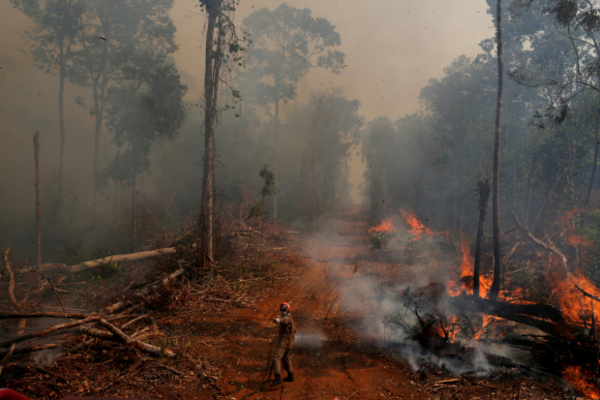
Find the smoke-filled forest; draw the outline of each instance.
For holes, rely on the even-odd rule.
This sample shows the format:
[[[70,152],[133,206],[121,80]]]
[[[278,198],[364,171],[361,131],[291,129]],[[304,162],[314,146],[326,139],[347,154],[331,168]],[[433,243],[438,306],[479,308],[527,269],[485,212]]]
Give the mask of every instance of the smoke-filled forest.
[[[0,4],[0,195],[0,399],[60,399],[75,396],[178,399],[407,398],[455,399],[600,398],[600,339],[596,311],[600,301],[600,184],[597,176],[600,141],[600,2],[593,0],[496,0],[347,2],[215,0],[7,0]]]

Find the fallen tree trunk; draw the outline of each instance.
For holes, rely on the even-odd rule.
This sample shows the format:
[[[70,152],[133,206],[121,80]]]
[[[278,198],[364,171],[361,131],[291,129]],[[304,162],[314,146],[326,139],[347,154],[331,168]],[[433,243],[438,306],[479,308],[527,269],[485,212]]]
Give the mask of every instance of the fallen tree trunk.
[[[161,280],[155,282],[140,289],[132,295],[136,297],[141,298],[150,293],[151,290],[156,290],[162,287],[166,287],[167,286],[178,277],[184,273],[184,269],[180,269],[166,277]],[[105,315],[111,314],[127,306],[132,301],[120,301],[104,308],[100,312]]]
[[[67,272],[74,273],[101,266],[113,262],[134,262],[176,253],[177,249],[175,246],[170,248],[166,248],[129,254],[109,256],[102,258],[85,262],[75,265],[70,266],[65,264],[55,263],[43,264],[40,269],[42,270],[57,269],[61,269]],[[18,271],[20,273],[25,273],[35,271],[31,268],[23,268]]]
[[[448,299],[449,304],[462,311],[480,312],[489,315],[495,316],[534,327],[550,335],[557,337],[564,337],[571,338],[576,332],[580,331],[581,327],[576,325],[568,324],[564,319],[561,312],[555,309],[551,306],[539,304],[535,305],[527,305],[504,303],[490,300],[461,297],[450,297]],[[545,319],[538,318],[537,315],[543,315]],[[536,310],[540,311],[536,314]]]
[[[36,313],[0,313],[0,320],[5,319],[28,318],[77,318],[81,319],[86,318],[93,316],[92,314],[70,313],[43,312],[42,312]]]
[[[7,347],[13,344],[19,343],[26,340],[34,338],[42,338],[56,331],[68,329],[82,325],[97,321],[101,317],[97,316],[90,316],[90,317],[77,321],[54,326],[45,330],[38,332],[25,335],[0,343],[0,348]]]

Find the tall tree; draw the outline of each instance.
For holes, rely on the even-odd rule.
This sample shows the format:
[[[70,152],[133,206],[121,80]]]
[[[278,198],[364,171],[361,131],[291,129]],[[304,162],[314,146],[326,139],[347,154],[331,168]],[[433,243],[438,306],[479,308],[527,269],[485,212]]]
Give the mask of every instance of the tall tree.
[[[104,185],[110,178],[118,185],[123,183],[132,188],[132,234],[133,252],[137,251],[137,230],[135,192],[136,179],[139,174],[150,171],[150,152],[153,143],[160,139],[174,139],[187,113],[182,99],[188,88],[181,83],[181,78],[174,65],[167,62],[165,55],[156,55],[150,52],[134,54],[127,63],[121,67],[123,79],[118,86],[110,89],[107,94],[108,110],[107,128],[115,135],[113,141],[119,149],[124,148],[105,169],[100,177]]]
[[[200,4],[207,12],[207,26],[205,50],[205,74],[204,87],[205,107],[204,131],[205,139],[202,202],[201,212],[199,216],[199,223],[201,231],[201,246],[204,258],[209,260],[211,267],[214,262],[214,251],[213,247],[214,231],[214,207],[215,131],[218,109],[219,84],[223,79],[224,70],[244,65],[241,55],[245,50],[238,38],[231,14],[235,11],[236,0],[200,0]],[[239,98],[239,93],[233,89],[233,98]]]
[[[76,34],[76,28],[79,17],[80,7],[77,0],[11,0],[11,4],[30,18],[33,23],[33,28],[25,32],[25,36],[31,48],[34,63],[41,69],[45,69],[47,73],[54,74],[58,72],[59,81],[58,106],[60,141],[58,179],[57,195],[55,209],[57,223],[60,219],[63,203],[64,163],[65,145],[66,139],[64,115],[64,91],[65,81],[71,62],[71,47]]]
[[[106,0],[100,1],[78,0],[81,8],[79,15],[77,40],[71,50],[73,57],[73,65],[69,72],[69,77],[75,84],[91,88],[90,104],[82,96],[77,99],[79,104],[87,108],[95,120],[94,137],[94,184],[92,204],[92,213],[95,221],[97,210],[100,167],[100,142],[105,113],[108,102],[107,97],[111,87],[117,85],[122,78],[121,66],[127,63],[131,55],[135,54],[137,49],[150,49],[158,53],[169,54],[178,49],[173,39],[176,29],[169,15],[174,0],[147,1],[143,0]]]
[[[499,200],[500,194],[499,190],[500,170],[500,148],[501,130],[503,95],[503,83],[504,73],[503,69],[502,38],[502,0],[497,0],[496,15],[496,30],[497,52],[498,79],[494,143],[493,162],[492,204],[493,243],[494,257],[494,276],[489,295],[489,299],[496,300],[499,292],[500,283],[501,265],[500,223],[500,204]]]
[[[244,19],[243,23],[251,32],[254,45],[248,55],[248,70],[245,78],[254,84],[258,102],[267,108],[273,106],[274,154],[274,173],[276,185],[278,178],[278,149],[279,107],[281,102],[295,98],[297,85],[310,69],[317,66],[332,70],[334,74],[339,74],[344,64],[345,55],[341,52],[331,49],[341,44],[341,36],[326,18],[313,18],[309,8],[300,9],[291,7],[284,3],[272,11],[264,8],[253,13]],[[277,218],[277,193],[273,199],[273,218]]]

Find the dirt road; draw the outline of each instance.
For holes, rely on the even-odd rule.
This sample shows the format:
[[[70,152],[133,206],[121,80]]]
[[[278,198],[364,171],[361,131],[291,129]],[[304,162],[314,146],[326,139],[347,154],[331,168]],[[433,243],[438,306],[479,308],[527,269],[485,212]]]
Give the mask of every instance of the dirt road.
[[[329,223],[324,233],[303,239],[302,246],[307,261],[304,267],[291,266],[285,254],[281,256],[281,275],[291,277],[287,280],[280,280],[260,298],[253,301],[249,306],[240,308],[218,303],[214,309],[201,308],[196,312],[184,311],[177,317],[169,316],[169,323],[179,325],[191,342],[190,353],[221,370],[220,376],[208,378],[203,391],[192,393],[185,391],[177,394],[167,385],[158,388],[158,394],[164,398],[188,397],[201,399],[210,397],[238,399],[258,388],[267,376],[278,327],[272,322],[278,315],[278,305],[284,301],[290,302],[299,333],[294,351],[295,382],[283,384],[274,388],[268,386],[260,393],[254,395],[249,399],[379,399],[383,398],[426,399],[541,398],[555,398],[556,390],[522,382],[491,382],[484,380],[461,380],[461,385],[440,385],[435,382],[448,378],[431,371],[425,376],[416,374],[404,361],[386,356],[377,339],[360,334],[362,324],[383,324],[383,321],[371,321],[373,314],[368,305],[348,307],[346,297],[343,302],[340,287],[366,272],[355,269],[356,259],[371,251],[366,233],[368,229],[367,217],[357,209],[346,212],[337,219]]]

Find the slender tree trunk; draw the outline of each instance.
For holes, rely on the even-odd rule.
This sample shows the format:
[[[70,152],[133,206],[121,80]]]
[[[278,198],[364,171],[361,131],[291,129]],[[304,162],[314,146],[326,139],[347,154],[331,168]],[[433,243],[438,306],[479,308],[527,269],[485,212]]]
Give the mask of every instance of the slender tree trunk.
[[[276,187],[278,183],[278,137],[279,115],[279,102],[278,98],[275,102],[275,110],[274,133],[275,137],[274,142],[274,151],[275,155],[274,164],[274,180]],[[277,192],[274,193],[273,200],[273,218],[277,220],[278,213],[278,209]]]
[[[41,193],[40,170],[40,135],[37,129],[33,137],[36,181],[35,179],[36,205],[36,267],[39,272],[41,265]]]
[[[589,204],[594,183],[597,169],[599,148],[600,144],[599,134],[600,120],[600,108],[599,106],[597,113],[596,123],[595,128],[595,147],[594,158],[591,177],[586,197],[585,204],[586,208]]]
[[[95,226],[95,220],[96,220],[98,201],[98,185],[99,163],[99,157],[100,139],[102,124],[102,112],[98,96],[99,96],[97,88],[94,88],[94,110],[95,114],[94,153],[94,158],[93,171],[94,175],[93,180],[93,201],[92,208],[93,222]]]
[[[60,65],[59,78],[59,92],[58,99],[60,140],[59,164],[58,179],[57,201],[56,206],[56,224],[60,223],[60,218],[63,207],[63,182],[64,178],[63,174],[64,168],[65,134],[64,119],[64,85],[66,72],[64,54],[64,47],[63,38],[61,38],[59,44],[59,61]]]
[[[213,54],[216,22],[222,4],[222,0],[216,0],[206,5],[208,16],[205,51],[205,141],[204,174],[201,221],[202,237],[202,244],[204,257],[208,259],[211,266],[214,260],[213,255],[213,219],[214,159],[215,155],[214,142],[214,128],[217,110],[216,103],[218,92],[218,81],[219,65],[218,61],[221,57],[218,49],[215,56]]]
[[[119,211],[120,205],[120,181],[117,180],[116,183],[115,204],[115,227],[118,227],[120,223],[120,209]]]
[[[481,248],[482,239],[484,234],[485,221],[487,212],[489,198],[491,189],[489,180],[485,179],[478,182],[479,200],[479,218],[475,252],[474,267],[474,297],[480,297],[480,270]]]
[[[132,228],[133,248],[133,252],[136,253],[137,251],[137,218],[136,213],[135,194],[136,180],[135,173],[132,179],[132,191],[131,195],[132,199]]]
[[[500,150],[502,108],[503,98],[503,79],[502,26],[502,4],[501,0],[497,0],[497,25],[496,23],[497,36],[498,83],[497,100],[493,162],[493,226],[494,269],[494,276],[492,286],[489,295],[490,300],[496,300],[499,292],[500,281],[501,263],[500,229],[499,178]]]

